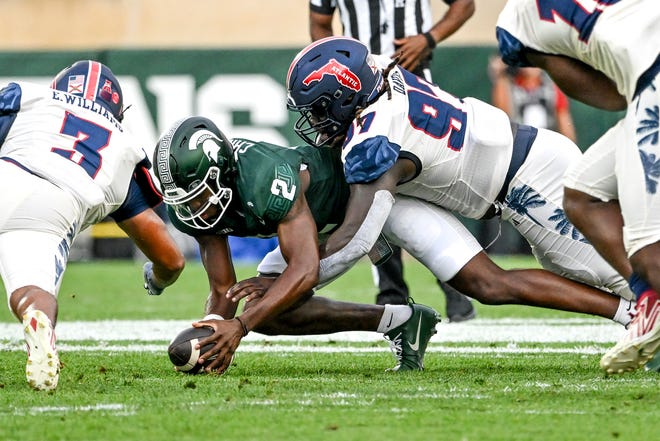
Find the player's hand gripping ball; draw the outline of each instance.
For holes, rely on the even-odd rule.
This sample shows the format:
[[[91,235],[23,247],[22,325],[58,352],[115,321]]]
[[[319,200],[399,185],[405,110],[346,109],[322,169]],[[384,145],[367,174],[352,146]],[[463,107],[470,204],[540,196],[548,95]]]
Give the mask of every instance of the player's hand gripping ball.
[[[214,344],[210,343],[199,349],[195,349],[195,345],[201,340],[213,334],[214,330],[210,327],[199,327],[201,328],[190,327],[180,332],[170,343],[168,349],[168,354],[171,361],[178,371],[184,372],[190,374],[196,374],[204,367],[211,363],[216,357],[214,356],[209,359],[205,360],[203,366],[197,362],[201,354],[211,349]]]

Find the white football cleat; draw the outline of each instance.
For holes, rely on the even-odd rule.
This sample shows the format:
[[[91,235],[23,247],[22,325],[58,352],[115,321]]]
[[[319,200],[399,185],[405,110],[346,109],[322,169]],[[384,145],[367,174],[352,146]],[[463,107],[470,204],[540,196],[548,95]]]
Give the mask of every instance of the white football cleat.
[[[55,345],[55,333],[50,320],[44,312],[38,310],[34,310],[25,314],[23,318],[24,336],[27,348],[28,356],[26,367],[26,376],[28,384],[34,389],[39,390],[54,390],[57,386],[59,377],[60,365],[59,359]]]
[[[635,370],[645,365],[660,349],[660,299],[655,292],[651,291],[638,301],[636,314],[629,326],[626,334],[615,346],[605,353],[600,362],[601,368],[609,374],[616,374]]]

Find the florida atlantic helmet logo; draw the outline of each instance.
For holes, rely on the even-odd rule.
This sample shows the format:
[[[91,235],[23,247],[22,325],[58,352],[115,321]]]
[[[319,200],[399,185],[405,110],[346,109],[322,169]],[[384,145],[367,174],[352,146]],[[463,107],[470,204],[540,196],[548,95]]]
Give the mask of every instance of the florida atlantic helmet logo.
[[[360,78],[346,66],[338,62],[335,58],[331,58],[325,65],[318,69],[311,72],[308,76],[303,79],[303,84],[307,86],[316,81],[321,81],[325,75],[334,76],[341,85],[357,92],[361,90],[361,85]]]

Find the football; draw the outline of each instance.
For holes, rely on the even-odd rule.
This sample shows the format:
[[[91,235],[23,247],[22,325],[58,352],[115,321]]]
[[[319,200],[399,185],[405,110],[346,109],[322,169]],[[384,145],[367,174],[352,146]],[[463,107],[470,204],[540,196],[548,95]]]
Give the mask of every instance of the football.
[[[178,370],[189,374],[196,374],[205,366],[214,360],[215,356],[205,361],[204,366],[197,363],[200,355],[213,347],[212,342],[199,349],[195,349],[195,346],[200,340],[213,334],[214,330],[210,327],[203,327],[199,328],[191,327],[182,331],[172,339],[168,347],[168,354],[171,361]]]

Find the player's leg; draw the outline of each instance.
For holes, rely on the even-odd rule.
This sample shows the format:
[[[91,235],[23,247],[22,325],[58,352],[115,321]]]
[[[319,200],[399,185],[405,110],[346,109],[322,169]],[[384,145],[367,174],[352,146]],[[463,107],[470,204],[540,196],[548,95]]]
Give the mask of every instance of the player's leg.
[[[309,292],[304,298],[287,311],[259,327],[256,331],[270,335],[292,335],[323,334],[346,331],[376,331],[386,309],[392,316],[391,327],[395,327],[407,321],[411,315],[411,308],[407,305],[379,305],[361,304],[337,301],[314,295],[314,292]],[[249,290],[255,293],[245,304],[246,309],[250,307],[263,295],[268,288],[285,269],[287,265],[279,246],[265,255],[257,267],[258,279],[250,282]],[[246,280],[238,283],[245,284]]]
[[[12,312],[22,323],[28,354],[26,366],[26,378],[31,387],[40,390],[52,390],[57,386],[59,375],[59,360],[55,344],[55,327],[58,309],[56,295],[59,286],[55,266],[56,253],[61,240],[48,233],[20,231],[16,232],[5,232],[0,235],[0,270],[8,296],[8,303]]]
[[[618,199],[617,181],[615,171],[616,155],[616,146],[625,141],[624,124],[623,119],[609,130],[586,151],[579,160],[575,161],[567,170],[564,176],[564,184],[563,207],[568,218],[605,260],[627,280],[633,271],[623,243],[623,219]]]
[[[408,303],[409,291],[403,276],[403,265],[401,253],[401,248],[394,245],[392,247],[393,252],[389,259],[380,265],[371,267],[373,268],[374,281],[379,290],[376,299],[376,304],[380,305],[391,304],[397,304],[404,305]]]
[[[476,240],[459,220],[444,209],[420,200],[397,196],[397,200],[383,230],[386,236],[406,250],[434,273],[439,279],[448,281],[456,289],[485,304],[521,304],[597,315],[612,319],[619,309],[619,298],[589,286],[575,282],[547,271],[534,269],[506,271],[499,267],[485,254]]]
[[[660,292],[660,217],[660,142],[660,137],[657,124],[657,116],[660,105],[660,72],[632,103],[626,116],[624,129],[625,141],[618,145],[616,159],[617,166],[616,171],[622,213],[624,220],[624,241],[634,272],[643,278],[656,292]]]
[[[453,323],[458,322],[463,322],[476,318],[476,312],[472,300],[446,282],[436,279],[445,296],[446,304],[446,315],[449,321]]]
[[[504,270],[495,264],[483,251],[477,255],[460,270],[449,282],[463,292],[469,293],[474,298],[482,303],[491,305],[516,304],[532,306],[600,316],[606,318],[613,319],[619,309],[619,297],[557,275],[546,270],[538,269]]]
[[[268,335],[312,335],[351,331],[376,331],[385,310],[385,305],[361,304],[333,300],[317,295],[313,295],[271,320],[260,325],[255,331]],[[399,325],[410,318],[410,307],[403,305],[390,305],[390,309],[397,312],[394,316]],[[245,304],[245,311],[257,303],[252,301]]]
[[[296,335],[327,334],[346,331],[367,331],[381,333],[388,340],[398,363],[390,370],[397,371],[423,370],[425,350],[430,339],[437,332],[436,325],[440,320],[439,314],[431,308],[420,304],[402,305],[373,305],[338,301],[315,295],[255,329],[255,331],[269,335]],[[253,305],[246,304],[246,309]]]
[[[268,335],[305,335],[324,334],[347,331],[374,331],[378,326],[385,310],[385,305],[359,304],[332,300],[315,295],[315,291],[309,291],[296,303],[286,311],[258,326],[255,331]],[[266,254],[257,267],[258,276],[240,281],[234,288],[237,294],[246,300],[244,304],[244,310],[248,310],[259,302],[267,292],[269,288],[286,268],[286,263],[279,247]],[[410,316],[410,311],[407,306],[399,305],[388,305],[390,310],[396,311],[394,321],[404,323]]]
[[[58,311],[56,298],[66,266],[69,250],[79,224],[80,208],[69,193],[11,164],[0,160],[0,203],[4,206],[0,219],[0,271],[8,298],[8,304],[13,314],[22,322],[28,351],[28,358],[26,366],[26,376],[29,383],[35,389],[51,390],[57,386],[60,365],[55,345],[55,326]]]
[[[0,262],[2,277],[9,296],[8,303],[13,314],[22,322],[25,341],[28,352],[28,357],[25,368],[25,374],[29,385],[38,390],[51,390],[56,388],[59,378],[60,363],[55,344],[55,327],[58,309],[56,296],[51,292],[41,287],[46,286],[52,286],[52,282],[42,279],[46,275],[44,261],[33,256],[17,257],[15,252],[12,257],[13,262],[7,266],[5,258]],[[26,247],[32,251],[36,245],[43,247],[44,241],[51,238],[18,233],[5,233],[0,235],[0,253],[12,248],[16,250]],[[17,266],[23,264],[32,273],[29,282],[23,282],[25,273],[13,271]],[[53,279],[54,271],[51,271],[49,279]],[[38,242],[33,241],[35,237],[39,238]],[[51,253],[51,259],[50,266],[53,266]],[[21,287],[14,289],[13,287],[18,285]]]
[[[401,252],[401,248],[396,245],[392,245],[393,253],[391,257],[384,263],[378,266],[373,266],[374,280],[379,289],[376,299],[376,303],[380,305],[391,304],[408,304],[409,290],[403,276],[403,264]],[[476,312],[470,299],[445,282],[437,280],[438,285],[442,290],[445,296],[446,304],[446,315],[450,322],[460,322],[469,320],[476,317]]]
[[[436,325],[440,319],[436,311],[431,308],[419,304],[403,305],[373,305],[338,301],[317,296],[311,291],[304,299],[285,312],[258,327],[255,331],[269,335],[292,335],[325,334],[346,331],[369,331],[382,333],[389,342],[398,361],[393,371],[422,370],[424,354],[429,340],[436,332]],[[258,267],[259,280],[252,283],[254,295],[245,305],[246,310],[260,300],[263,294],[278,275],[282,273],[286,267],[286,263],[278,247],[266,255]]]
[[[637,314],[623,338],[601,358],[601,367],[609,373],[618,373],[637,369],[655,356],[660,350],[660,277],[658,273],[660,269],[660,194],[658,168],[658,159],[660,155],[660,144],[658,140],[657,121],[654,117],[660,104],[660,90],[650,83],[630,105],[624,121],[623,133],[626,141],[618,145],[616,151],[616,172],[621,209],[624,220],[623,236],[624,244],[633,268],[630,285],[637,297]],[[660,73],[654,82],[660,85]]]
[[[567,219],[562,205],[563,191],[562,178],[570,164],[581,161],[582,155],[578,147],[567,138],[555,132],[539,129],[536,139],[527,159],[511,182],[508,193],[502,208],[502,218],[512,224],[530,243],[533,253],[544,268],[563,276],[597,288],[610,291],[630,301],[633,297],[625,278],[610,265],[583,236],[577,228]]]

